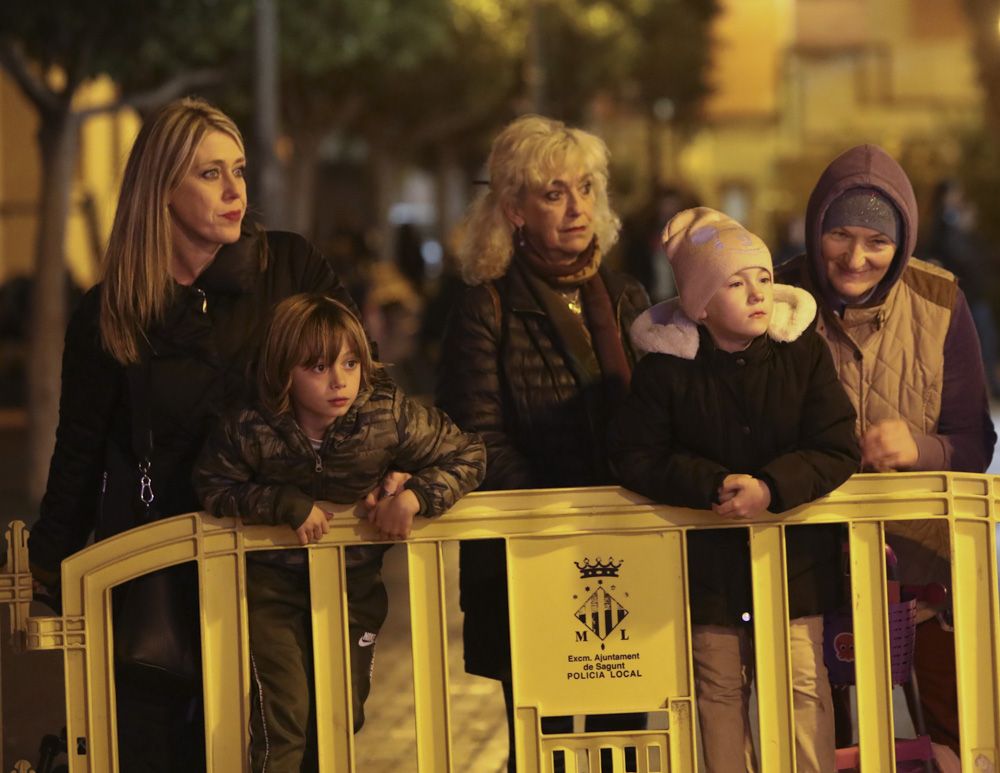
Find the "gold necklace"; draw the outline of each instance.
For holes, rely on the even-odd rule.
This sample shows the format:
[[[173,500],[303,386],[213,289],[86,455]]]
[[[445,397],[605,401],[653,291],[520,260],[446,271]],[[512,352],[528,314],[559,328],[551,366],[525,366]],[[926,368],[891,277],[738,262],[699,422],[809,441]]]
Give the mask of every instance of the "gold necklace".
[[[581,294],[579,288],[577,288],[564,294],[565,299],[569,308],[575,315],[582,315],[582,309]]]

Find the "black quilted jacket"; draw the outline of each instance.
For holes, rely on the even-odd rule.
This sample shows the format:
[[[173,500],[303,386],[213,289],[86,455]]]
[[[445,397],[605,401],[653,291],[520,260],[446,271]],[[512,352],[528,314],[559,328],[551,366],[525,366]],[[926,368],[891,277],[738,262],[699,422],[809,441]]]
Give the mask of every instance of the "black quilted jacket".
[[[478,432],[487,443],[488,468],[482,489],[543,488],[609,484],[612,480],[605,457],[605,439],[608,417],[614,407],[607,405],[596,357],[582,325],[567,308],[564,318],[553,320],[545,311],[538,294],[553,291],[514,261],[506,274],[494,282],[467,289],[452,312],[444,338],[436,401],[464,430]],[[466,542],[461,545],[461,601],[465,616],[465,667],[472,673],[499,678],[509,672],[505,562],[501,543],[494,541]],[[649,305],[646,292],[635,280],[602,267],[601,274],[607,286],[627,357],[634,364],[636,356],[627,338],[631,322]]]
[[[83,547],[92,531],[98,539],[115,534],[149,520],[201,509],[191,483],[192,466],[213,420],[224,411],[246,400],[249,394],[249,369],[256,356],[262,329],[274,305],[287,296],[306,291],[327,292],[354,308],[352,301],[325,258],[300,235],[282,232],[267,232],[267,265],[262,269],[260,240],[266,237],[248,224],[240,241],[222,248],[212,263],[190,287],[176,286],[176,295],[163,320],[148,332],[152,349],[149,400],[153,438],[152,475],[156,498],[148,511],[140,504],[137,464],[132,448],[130,398],[126,370],[102,349],[98,333],[99,284],[85,295],[68,325],[63,359],[59,425],[39,522],[32,527],[30,546],[32,564],[55,577],[62,559]]]

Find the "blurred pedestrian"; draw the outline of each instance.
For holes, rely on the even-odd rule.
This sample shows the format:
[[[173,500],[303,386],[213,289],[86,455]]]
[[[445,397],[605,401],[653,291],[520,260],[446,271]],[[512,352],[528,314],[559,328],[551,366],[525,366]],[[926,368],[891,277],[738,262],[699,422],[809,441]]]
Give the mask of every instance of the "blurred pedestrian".
[[[417,293],[423,293],[426,277],[426,269],[422,251],[422,242],[419,231],[416,226],[411,223],[403,223],[396,229],[394,255],[396,264],[401,273],[412,285]]]
[[[1000,375],[997,371],[998,362],[997,357],[998,337],[993,305],[995,283],[994,268],[995,249],[987,243],[978,229],[976,208],[966,195],[960,183],[953,179],[944,179],[935,187],[932,205],[932,219],[926,256],[955,274],[968,302],[981,344],[985,374],[993,398],[1000,398]]]
[[[644,287],[654,302],[661,301],[674,296],[676,290],[671,268],[664,255],[661,237],[664,228],[673,216],[683,210],[699,206],[695,196],[683,189],[672,185],[657,186],[655,194],[647,204],[623,223],[621,251],[624,271],[638,280]]]
[[[774,254],[774,267],[779,267],[789,260],[805,252],[805,219],[800,214],[783,219],[780,223],[778,228],[779,242]]]

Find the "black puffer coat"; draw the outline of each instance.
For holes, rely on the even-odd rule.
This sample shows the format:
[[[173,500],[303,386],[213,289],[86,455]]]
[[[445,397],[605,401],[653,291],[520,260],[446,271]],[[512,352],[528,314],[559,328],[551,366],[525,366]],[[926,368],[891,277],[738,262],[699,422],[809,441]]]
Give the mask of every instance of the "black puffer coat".
[[[596,356],[583,326],[567,307],[564,318],[551,319],[538,295],[555,292],[515,261],[504,276],[492,283],[469,288],[453,310],[444,338],[436,401],[464,430],[478,432],[487,443],[488,465],[483,489],[543,488],[608,484],[612,482],[606,461],[605,438],[608,417],[614,406],[608,406]],[[461,545],[461,602],[464,613],[465,664],[468,672],[495,678],[509,678],[510,664],[505,558],[501,541],[468,541]],[[628,360],[633,365],[637,359],[626,334],[632,322],[648,305],[647,294],[635,280],[603,268],[599,271],[607,287]]]
[[[155,519],[201,509],[190,480],[194,461],[216,415],[250,397],[250,371],[270,311],[279,300],[302,291],[326,292],[354,308],[351,299],[324,257],[299,235],[280,232],[264,233],[248,223],[239,242],[222,247],[214,260],[191,286],[175,286],[176,294],[162,321],[149,331],[151,350],[148,400],[153,443],[151,474],[155,499],[148,513],[139,501],[138,461],[133,452],[130,388],[126,370],[101,348],[98,327],[101,284],[85,294],[67,329],[63,361],[59,427],[40,518],[30,533],[30,554],[35,569],[56,578],[61,560],[83,547],[92,531],[98,540]]]
[[[768,335],[758,336],[745,351],[730,353],[717,349],[705,329],[686,318],[675,301],[657,305],[641,317],[632,332],[635,345],[650,351],[633,373],[632,392],[612,424],[609,439],[611,460],[622,484],[664,504],[707,510],[717,501],[717,490],[728,474],[746,473],[766,482],[772,494],[770,512],[780,513],[822,496],[843,483],[859,466],[860,452],[854,433],[855,412],[839,381],[826,344],[813,327],[816,305],[805,291],[775,285],[775,309]],[[751,607],[750,566],[745,528],[697,530],[688,533],[688,564],[693,624],[737,625],[750,619]],[[790,615],[794,618],[830,611],[841,602],[841,551],[838,525],[794,526],[786,530]]]

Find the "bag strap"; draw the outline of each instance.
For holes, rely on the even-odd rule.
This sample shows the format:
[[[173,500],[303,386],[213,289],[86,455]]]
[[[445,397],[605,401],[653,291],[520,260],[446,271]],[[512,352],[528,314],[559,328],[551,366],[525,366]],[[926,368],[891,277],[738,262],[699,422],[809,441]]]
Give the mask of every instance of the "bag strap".
[[[151,349],[147,340],[142,338],[139,345],[140,353],[139,360],[126,368],[131,410],[131,439],[133,452],[138,460],[139,477],[139,498],[144,503],[147,515],[155,498],[150,474],[153,449],[153,437],[149,396],[151,379]]]

